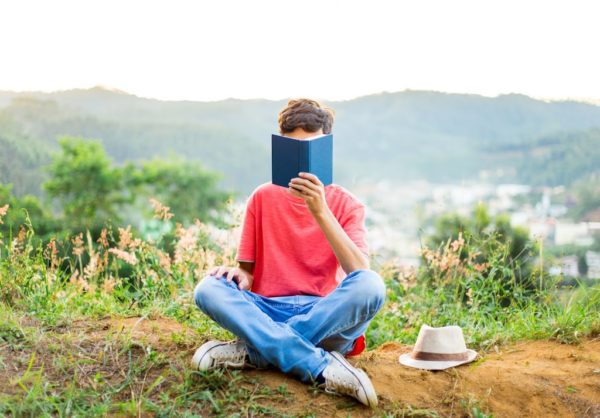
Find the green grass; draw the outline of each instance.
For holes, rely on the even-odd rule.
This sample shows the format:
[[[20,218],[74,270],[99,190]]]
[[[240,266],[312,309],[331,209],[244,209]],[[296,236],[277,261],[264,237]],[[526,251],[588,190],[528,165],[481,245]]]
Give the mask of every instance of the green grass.
[[[462,327],[468,345],[476,349],[487,350],[492,346],[510,341],[526,339],[553,339],[563,343],[577,343],[583,338],[600,336],[600,285],[588,286],[582,283],[565,298],[551,279],[534,272],[529,284],[512,280],[506,248],[510,243],[503,244],[495,240],[491,246],[497,249],[485,261],[488,265],[485,269],[468,257],[461,257],[465,250],[468,252],[494,241],[493,235],[482,238],[473,237],[462,245],[446,245],[436,251],[440,256],[424,263],[421,269],[407,276],[389,262],[378,267],[386,281],[388,290],[386,307],[373,321],[367,335],[370,349],[392,339],[412,345],[422,324],[433,326],[458,325]],[[444,260],[454,260],[447,269],[440,269],[440,265],[444,265]]]
[[[284,404],[290,393],[284,387],[273,389],[236,371],[193,372],[187,367],[190,351],[201,339],[200,334],[187,335],[174,333],[166,348],[153,346],[149,339],[138,339],[127,333],[108,332],[98,333],[96,320],[74,326],[41,326],[21,327],[12,322],[2,328],[3,343],[0,352],[7,355],[0,364],[0,371],[9,372],[10,379],[3,383],[0,399],[0,416],[98,416],[109,414],[136,416],[142,412],[165,416],[231,416],[237,414],[244,416],[267,414],[274,416],[282,415],[263,401],[268,398],[268,404]],[[10,373],[13,368],[19,369],[18,373]]]
[[[148,414],[158,416],[286,416],[290,395],[285,385],[272,389],[243,374],[229,371],[206,373],[190,372],[187,366],[192,349],[209,338],[229,339],[231,335],[204,316],[194,305],[191,298],[192,290],[207,268],[216,264],[233,264],[234,250],[209,241],[206,226],[198,225],[178,229],[175,243],[137,241],[124,230],[106,233],[106,242],[89,237],[35,247],[31,226],[25,225],[14,238],[0,237],[0,382],[0,416],[88,416]],[[387,304],[372,322],[367,335],[368,346],[372,349],[389,340],[413,344],[422,324],[437,326],[456,324],[463,328],[468,345],[483,352],[508,341],[526,339],[553,339],[562,343],[575,344],[583,339],[600,335],[600,286],[579,286],[565,298],[548,278],[533,271],[530,282],[543,284],[534,286],[513,279],[505,245],[488,236],[483,243],[475,238],[441,247],[415,273],[403,273],[390,262],[373,266],[387,282]],[[194,335],[172,332],[166,349],[126,333],[116,333],[98,329],[109,317],[168,317],[192,330]],[[430,417],[439,416],[438,412],[402,405],[386,404],[380,412],[383,416]],[[480,417],[490,416],[476,399],[460,405],[465,415]],[[484,260],[461,256],[484,245],[493,249]],[[135,257],[135,264],[124,260],[114,248]],[[299,416],[315,416],[310,407]],[[349,406],[338,402],[342,410]],[[167,256],[166,247],[174,249]]]

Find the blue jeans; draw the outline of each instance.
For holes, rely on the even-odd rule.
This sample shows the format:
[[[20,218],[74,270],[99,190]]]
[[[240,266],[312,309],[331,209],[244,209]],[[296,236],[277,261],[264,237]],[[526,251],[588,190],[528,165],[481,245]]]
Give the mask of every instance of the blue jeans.
[[[337,351],[344,354],[350,351],[356,338],[365,332],[370,321],[383,306],[385,299],[385,286],[380,276],[372,270],[356,270],[347,276],[337,288],[325,297],[303,295],[267,298],[246,290],[239,290],[236,283],[208,275],[195,287],[194,298],[197,306],[214,321],[240,338],[246,345],[250,362],[260,368],[275,366],[285,373],[289,373],[306,382],[314,380],[331,361],[328,351]]]

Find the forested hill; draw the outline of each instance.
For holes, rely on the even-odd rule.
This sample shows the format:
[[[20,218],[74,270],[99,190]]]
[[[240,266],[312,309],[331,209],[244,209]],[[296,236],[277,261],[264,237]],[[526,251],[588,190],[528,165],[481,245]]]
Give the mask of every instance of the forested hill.
[[[334,129],[336,182],[349,185],[358,181],[373,181],[383,178],[398,181],[420,178],[436,181],[455,182],[477,178],[484,169],[492,180],[552,184],[570,183],[600,166],[600,106],[572,101],[546,102],[515,94],[490,98],[482,96],[421,91],[406,91],[371,95],[347,101],[326,103],[337,111]],[[15,193],[36,192],[50,151],[57,148],[57,137],[68,135],[101,140],[110,156],[118,163],[130,160],[165,158],[172,154],[199,161],[206,167],[223,173],[223,186],[246,194],[257,184],[270,179],[270,134],[277,131],[277,114],[286,101],[250,100],[226,100],[214,102],[162,101],[137,97],[126,93],[99,88],[48,93],[22,93],[0,92],[0,183],[13,182]],[[576,165],[556,173],[556,164]]]

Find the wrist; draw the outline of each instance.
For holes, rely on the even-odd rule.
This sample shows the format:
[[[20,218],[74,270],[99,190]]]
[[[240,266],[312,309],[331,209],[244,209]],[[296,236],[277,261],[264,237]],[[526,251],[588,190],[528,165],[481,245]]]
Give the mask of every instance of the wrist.
[[[331,218],[333,214],[328,206],[325,206],[324,208],[314,214],[314,216],[318,223],[321,223],[326,221]]]

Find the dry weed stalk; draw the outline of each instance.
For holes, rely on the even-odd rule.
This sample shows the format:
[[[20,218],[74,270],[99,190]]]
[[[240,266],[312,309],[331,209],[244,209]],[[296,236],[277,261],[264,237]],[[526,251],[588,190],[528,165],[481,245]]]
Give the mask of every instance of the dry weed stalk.
[[[107,251],[113,254],[119,259],[120,259],[133,266],[137,264],[138,260],[135,254],[116,248],[111,248]]]
[[[84,251],[83,242],[83,233],[79,233],[78,235],[71,239],[71,241],[74,247],[73,248],[72,253],[77,257],[81,257]]]
[[[109,243],[107,237],[108,232],[106,228],[102,228],[100,236],[97,241],[101,246],[105,248],[109,247]]]
[[[45,248],[43,254],[44,258],[49,262],[49,271],[53,273],[57,270],[59,264],[58,255],[58,249],[56,240],[53,237],[48,243]]]
[[[170,207],[162,205],[162,203],[156,199],[153,198],[149,199],[149,200],[154,210],[154,218],[166,221],[170,219],[174,216],[170,211]]]
[[[10,204],[5,204],[4,206],[0,207],[0,224],[3,224],[3,220],[2,218],[8,213],[9,205]]]
[[[470,274],[474,271],[480,273],[486,270],[490,265],[488,262],[478,263],[474,260],[482,253],[479,251],[474,251],[469,247],[465,245],[465,240],[460,232],[456,240],[449,239],[444,246],[436,250],[433,250],[426,247],[422,249],[422,254],[426,261],[429,268],[433,271],[435,276],[441,284],[446,284],[458,277],[463,277]],[[463,254],[466,253],[466,258]]]

